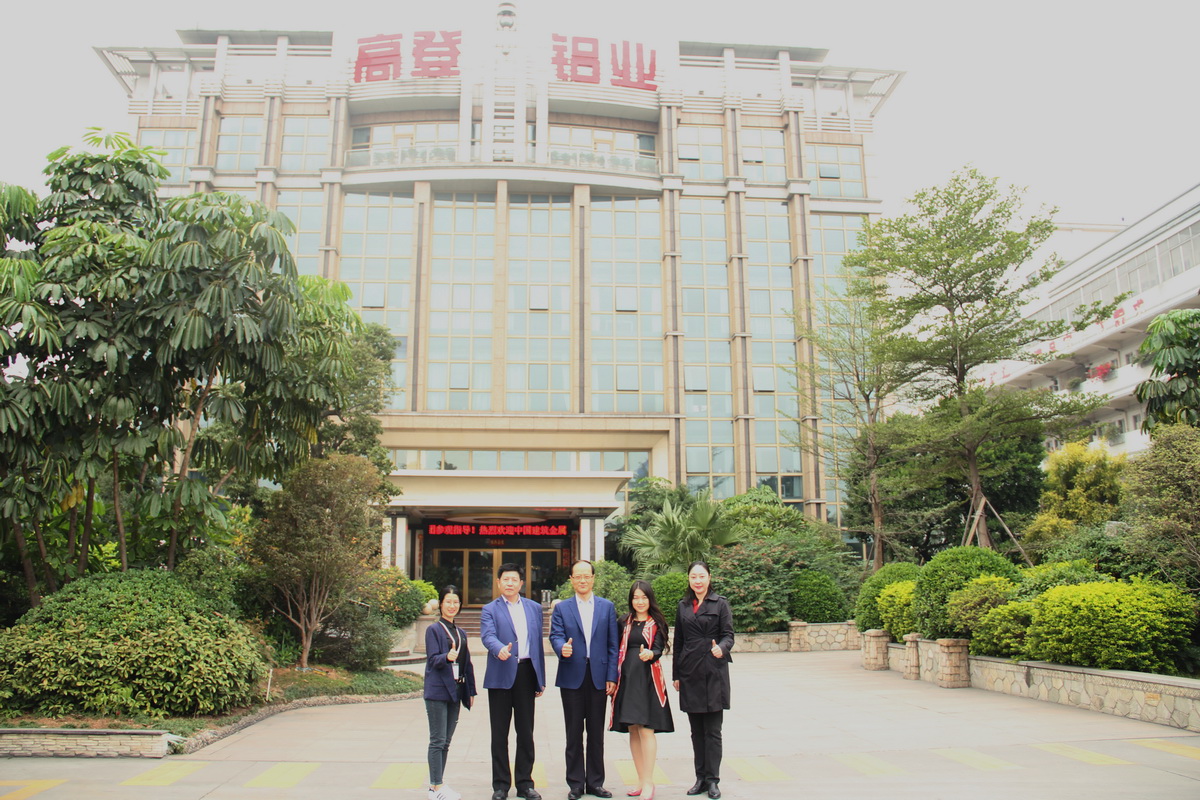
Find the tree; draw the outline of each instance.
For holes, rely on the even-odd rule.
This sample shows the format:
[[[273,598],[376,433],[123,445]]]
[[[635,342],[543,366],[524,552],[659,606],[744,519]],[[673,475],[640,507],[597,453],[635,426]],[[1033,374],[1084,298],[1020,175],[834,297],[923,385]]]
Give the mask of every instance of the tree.
[[[1126,464],[1124,455],[1114,457],[1106,449],[1089,447],[1081,442],[1073,442],[1050,454],[1047,460],[1045,489],[1041,496],[1038,513],[1025,529],[1023,538],[1034,549],[1043,549],[1062,536],[1069,535],[1078,526],[1094,526],[1117,518],[1121,492],[1121,476]]]
[[[1135,397],[1147,407],[1142,431],[1150,432],[1159,424],[1182,423],[1200,427],[1200,309],[1176,309],[1159,315],[1147,326],[1147,334],[1139,349],[1139,353],[1151,358],[1151,378],[1138,384],[1134,391]]]
[[[870,537],[873,544],[873,571],[883,567],[886,533],[884,522],[884,504],[880,486],[881,464],[885,449],[875,433],[895,395],[910,380],[901,363],[890,358],[885,347],[887,331],[886,321],[875,316],[881,306],[868,302],[872,294],[871,285],[858,274],[852,274],[846,294],[829,296],[799,312],[796,329],[808,347],[807,359],[796,363],[797,385],[808,407],[825,421],[818,429],[805,426],[797,419],[798,429],[811,434],[797,443],[803,448],[831,458],[835,474],[846,478],[854,463],[864,484],[863,499],[869,512],[869,524],[848,527],[852,532]]]
[[[249,537],[249,558],[274,591],[268,602],[297,628],[301,643],[300,667],[306,667],[315,632],[358,588],[367,574],[377,547],[379,517],[373,506],[387,499],[379,492],[378,472],[362,457],[333,454],[323,459],[312,459],[300,465],[288,476],[273,502],[268,519]]]
[[[1079,418],[1100,405],[1098,399],[1087,397],[1056,398],[1030,391],[982,388],[977,373],[982,366],[1008,361],[1038,362],[1030,346],[1056,337],[1072,327],[1062,320],[1046,321],[1022,316],[1023,308],[1062,265],[1053,255],[1039,266],[1031,264],[1037,251],[1055,229],[1049,211],[1026,218],[1021,216],[1021,192],[1013,187],[1001,191],[997,181],[968,168],[953,175],[946,185],[918,192],[911,200],[915,212],[865,225],[863,248],[846,256],[845,263],[872,279],[873,318],[886,321],[884,355],[901,365],[911,385],[907,393],[916,402],[941,401],[943,410],[960,418],[941,440],[928,443],[961,461],[969,487],[969,507],[978,514],[986,505],[978,451],[987,441],[1010,433],[1012,425]],[[1115,303],[1097,303],[1076,310],[1074,328],[1080,329],[1110,312]],[[981,544],[992,544],[985,516],[980,515],[976,530]]]
[[[642,577],[651,577],[670,571],[683,571],[692,562],[711,558],[717,547],[734,543],[739,537],[722,515],[721,504],[706,491],[697,496],[690,508],[679,508],[669,499],[665,500],[661,511],[649,512],[645,524],[634,524],[627,527],[618,545],[621,550],[631,555],[637,567],[637,574]]]

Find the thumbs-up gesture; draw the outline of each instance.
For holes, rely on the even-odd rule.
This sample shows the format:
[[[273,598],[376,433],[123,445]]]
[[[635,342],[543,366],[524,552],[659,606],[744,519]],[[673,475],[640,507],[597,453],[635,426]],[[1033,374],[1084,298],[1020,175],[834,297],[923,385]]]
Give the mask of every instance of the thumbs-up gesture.
[[[562,657],[567,658],[571,657],[573,653],[573,639],[569,638],[563,646],[561,653]]]
[[[714,640],[712,640],[711,654],[715,658],[723,658],[723,652]]]
[[[458,651],[457,648],[452,647],[448,651],[446,657],[448,662],[455,662],[456,660]]]
[[[511,649],[515,643],[505,644],[501,649],[497,655],[497,658],[502,661],[505,661],[509,659],[511,655]]]
[[[643,643],[639,653],[639,658],[644,662],[650,661],[653,657],[653,652],[647,648]]]

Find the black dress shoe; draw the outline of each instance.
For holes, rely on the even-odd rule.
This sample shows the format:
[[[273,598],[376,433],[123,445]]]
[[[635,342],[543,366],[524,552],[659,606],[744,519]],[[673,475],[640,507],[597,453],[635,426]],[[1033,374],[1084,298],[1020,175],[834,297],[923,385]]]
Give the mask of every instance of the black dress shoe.
[[[581,800],[584,794],[584,792],[577,790],[571,789],[568,794],[568,800]]]
[[[591,787],[587,789],[587,794],[600,798],[612,798],[612,792],[601,786],[596,787]]]
[[[525,798],[525,800],[542,800],[541,795],[532,787],[525,790],[517,792],[517,797],[521,798]]]
[[[712,800],[716,800],[721,797],[721,792],[717,781],[710,781],[708,787],[708,797]]]
[[[708,784],[707,780],[703,779],[698,779],[694,785],[686,791],[686,794],[692,796],[704,793],[707,788]]]

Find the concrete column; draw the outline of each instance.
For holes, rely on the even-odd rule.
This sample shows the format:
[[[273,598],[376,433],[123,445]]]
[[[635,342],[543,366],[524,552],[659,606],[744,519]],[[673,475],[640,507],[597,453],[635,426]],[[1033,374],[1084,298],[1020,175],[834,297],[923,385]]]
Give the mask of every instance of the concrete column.
[[[862,634],[862,665],[865,670],[879,671],[890,669],[888,650],[890,637],[885,630],[871,629]]]
[[[943,688],[970,688],[970,677],[968,653],[969,639],[952,639],[937,639],[938,655],[937,685]]]
[[[408,569],[409,553],[409,533],[407,517],[395,517],[393,565],[402,568],[411,576],[412,572]]]
[[[593,542],[592,531],[591,529],[593,520],[589,518],[580,518],[579,546],[579,558],[583,560],[593,561],[593,551],[592,546]]]
[[[394,565],[393,554],[394,556],[394,541],[395,537],[394,522],[394,518],[385,515],[382,520],[381,545],[381,567],[386,568]]]
[[[788,652],[807,652],[811,650],[811,643],[808,634],[808,623],[803,621],[790,621],[788,635]]]
[[[918,643],[921,637],[919,633],[910,633],[903,637],[906,647],[905,654],[906,658],[903,677],[908,680],[919,680],[921,667],[920,664],[920,655]]]

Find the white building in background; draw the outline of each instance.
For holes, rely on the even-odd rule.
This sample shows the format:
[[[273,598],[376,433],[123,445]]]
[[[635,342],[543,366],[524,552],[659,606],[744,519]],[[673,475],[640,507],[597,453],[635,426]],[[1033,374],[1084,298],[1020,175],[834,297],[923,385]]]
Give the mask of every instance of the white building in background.
[[[471,606],[491,600],[495,566],[507,560],[525,563],[531,594],[552,587],[556,569],[576,558],[603,558],[604,519],[622,503],[627,480],[651,474],[723,497],[766,485],[814,518],[837,522],[842,490],[826,459],[795,446],[798,438],[821,423],[820,405],[802,406],[788,368],[812,353],[795,335],[792,309],[844,284],[841,260],[880,201],[872,193],[869,152],[876,116],[902,76],[897,71],[827,65],[826,51],[809,47],[697,42],[596,37],[582,14],[577,30],[539,33],[506,2],[497,15],[474,21],[447,15],[460,30],[408,29],[398,13],[395,32],[358,38],[320,31],[185,30],[176,46],[96,48],[126,94],[140,143],[163,149],[171,175],[163,192],[235,191],[284,211],[298,226],[291,243],[301,271],[344,281],[362,318],[388,326],[394,337],[394,391],[382,419],[398,488],[383,537],[384,558],[416,575],[459,584]]]
[[[1124,292],[1132,293],[1118,307],[1112,317],[1076,333],[1069,333],[1038,349],[1038,353],[1061,354],[1060,358],[1036,365],[1008,364],[985,376],[986,381],[1030,388],[1051,388],[1058,391],[1087,391],[1108,394],[1108,403],[1094,415],[1096,441],[1106,441],[1113,453],[1135,452],[1148,446],[1148,437],[1140,430],[1145,409],[1133,395],[1134,386],[1149,377],[1149,368],[1138,363],[1138,350],[1149,322],[1160,313],[1180,308],[1200,308],[1200,185],[1195,186],[1069,263],[1046,289],[1042,300],[1030,308],[1033,316],[1043,319],[1071,319],[1074,308],[1097,301],[1109,302]]]

